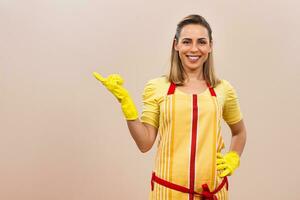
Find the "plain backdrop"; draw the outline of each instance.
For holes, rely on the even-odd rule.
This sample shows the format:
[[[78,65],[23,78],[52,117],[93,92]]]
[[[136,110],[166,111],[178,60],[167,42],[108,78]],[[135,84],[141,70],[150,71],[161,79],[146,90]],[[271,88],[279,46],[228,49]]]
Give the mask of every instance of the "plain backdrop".
[[[300,199],[300,192],[298,188],[300,175],[299,168],[299,120],[300,42],[299,1],[295,0],[228,1],[174,0],[157,1],[125,0],[96,1],[88,0],[28,0],[24,1],[8,0],[0,0],[0,178],[0,200],[106,200],[117,199],[140,200],[148,199],[150,188],[150,181],[157,144],[148,153],[141,153],[131,137],[117,100],[91,75],[94,70],[106,76],[112,73],[120,73],[125,80],[124,86],[128,89],[140,113],[142,109],[142,91],[148,80],[168,73],[172,39],[178,22],[184,17],[190,14],[200,14],[207,19],[213,29],[215,68],[219,77],[230,81],[237,91],[248,134],[247,143],[241,159],[241,165],[230,178],[230,199],[235,200],[266,199]],[[223,120],[223,133],[228,151],[231,136],[230,129]]]

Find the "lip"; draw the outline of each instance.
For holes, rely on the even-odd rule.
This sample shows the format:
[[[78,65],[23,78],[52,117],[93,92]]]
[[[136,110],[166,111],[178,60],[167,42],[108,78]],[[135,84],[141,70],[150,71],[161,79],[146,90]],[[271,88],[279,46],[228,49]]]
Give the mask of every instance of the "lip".
[[[196,61],[200,60],[202,56],[203,55],[186,55],[186,56],[189,61],[193,62],[195,61],[191,61],[190,58],[191,57],[198,57]]]
[[[196,63],[200,60],[201,56],[199,55],[186,55],[187,59],[190,63]],[[193,60],[189,58],[192,57],[199,57],[195,60]]]

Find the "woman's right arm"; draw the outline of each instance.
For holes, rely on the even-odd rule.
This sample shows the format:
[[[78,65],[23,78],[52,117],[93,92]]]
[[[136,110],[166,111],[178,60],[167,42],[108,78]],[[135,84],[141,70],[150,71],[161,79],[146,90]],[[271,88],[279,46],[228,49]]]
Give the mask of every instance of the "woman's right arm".
[[[93,75],[117,98],[121,105],[122,110],[127,122],[129,130],[132,136],[141,152],[145,153],[150,150],[154,143],[156,138],[157,132],[157,127],[143,123],[139,120],[138,116],[138,112],[133,101],[130,96],[128,92],[122,85],[124,81],[120,75],[116,74],[112,74],[105,78],[100,74],[94,71]]]
[[[157,128],[153,126],[146,123],[143,123],[138,119],[134,120],[127,120],[127,123],[130,133],[138,147],[141,152],[145,153],[150,150],[155,142],[156,137],[158,132]]]

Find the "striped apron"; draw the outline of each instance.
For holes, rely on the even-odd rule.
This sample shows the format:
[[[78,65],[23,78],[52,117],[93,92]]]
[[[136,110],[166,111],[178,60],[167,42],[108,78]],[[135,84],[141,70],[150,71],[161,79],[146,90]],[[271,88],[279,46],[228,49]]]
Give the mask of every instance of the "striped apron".
[[[159,135],[158,146],[155,158],[155,164],[151,180],[151,189],[149,197],[150,200],[205,200],[209,199],[214,200],[228,200],[228,184],[227,177],[220,179],[217,173],[221,173],[216,170],[216,153],[221,151],[224,146],[224,143],[221,134],[222,107],[218,105],[218,100],[214,89],[207,83],[208,87],[205,92],[198,94],[187,94],[177,90],[175,95],[176,84],[171,83],[167,94],[164,99],[160,104]]]

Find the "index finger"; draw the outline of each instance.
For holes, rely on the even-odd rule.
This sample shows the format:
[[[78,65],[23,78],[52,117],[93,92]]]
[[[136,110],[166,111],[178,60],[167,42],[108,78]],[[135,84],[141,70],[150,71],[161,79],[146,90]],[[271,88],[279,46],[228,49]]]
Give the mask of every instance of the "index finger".
[[[98,80],[103,83],[107,80],[98,73],[97,72],[93,72],[94,77]]]

